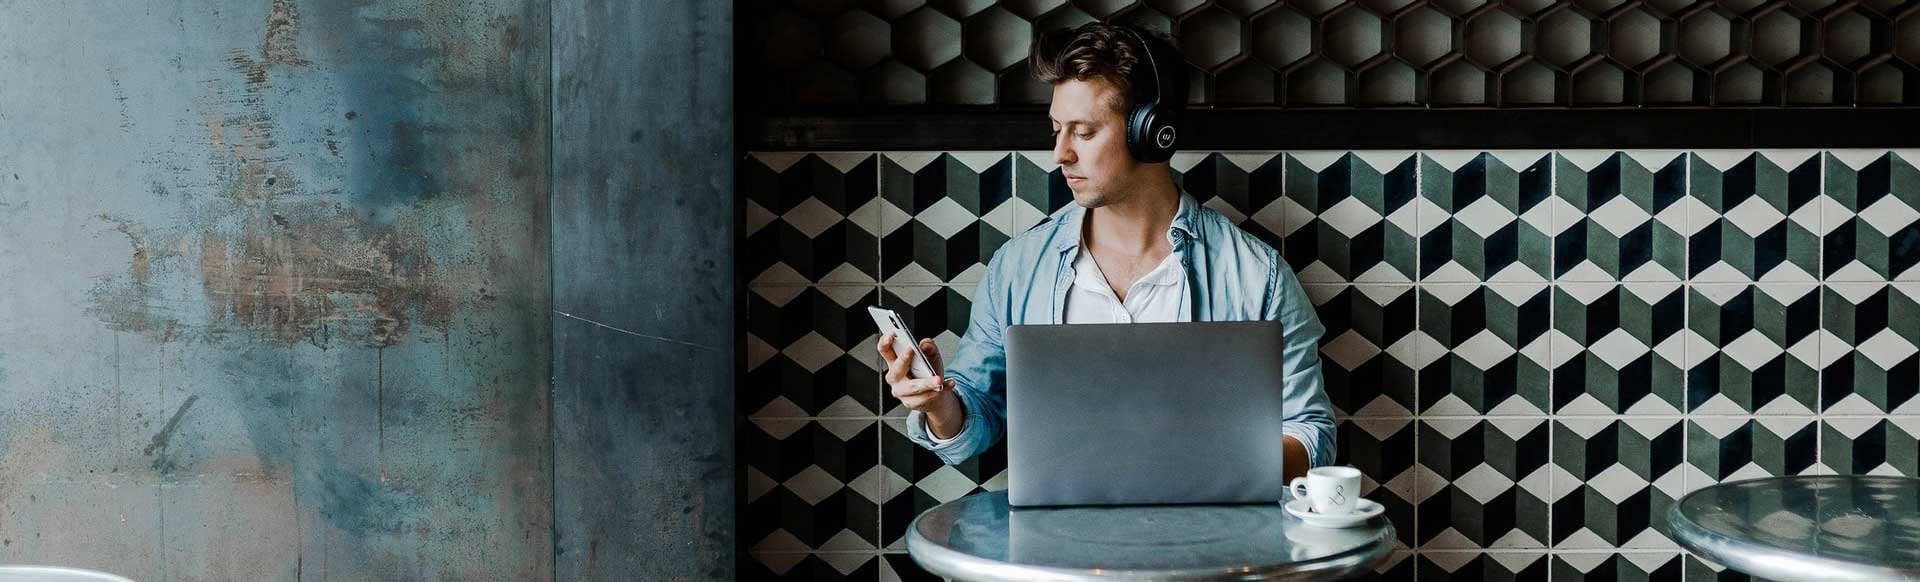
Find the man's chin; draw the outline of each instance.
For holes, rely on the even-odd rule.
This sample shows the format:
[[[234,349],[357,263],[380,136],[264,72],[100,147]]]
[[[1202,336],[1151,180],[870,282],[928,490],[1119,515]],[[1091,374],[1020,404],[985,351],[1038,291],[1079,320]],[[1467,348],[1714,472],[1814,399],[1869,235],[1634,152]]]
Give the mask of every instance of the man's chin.
[[[1087,209],[1094,209],[1105,206],[1110,203],[1110,199],[1106,196],[1094,193],[1084,193],[1076,191],[1073,195],[1075,203]]]

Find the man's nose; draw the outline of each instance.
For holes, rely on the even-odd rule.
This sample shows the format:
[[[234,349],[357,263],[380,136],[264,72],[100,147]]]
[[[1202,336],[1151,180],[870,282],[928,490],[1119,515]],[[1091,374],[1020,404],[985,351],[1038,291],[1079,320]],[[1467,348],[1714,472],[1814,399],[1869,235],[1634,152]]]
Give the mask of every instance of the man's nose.
[[[1053,153],[1056,165],[1065,165],[1073,163],[1077,157],[1070,146],[1069,137],[1068,132],[1062,131],[1055,138],[1055,143],[1053,149]]]

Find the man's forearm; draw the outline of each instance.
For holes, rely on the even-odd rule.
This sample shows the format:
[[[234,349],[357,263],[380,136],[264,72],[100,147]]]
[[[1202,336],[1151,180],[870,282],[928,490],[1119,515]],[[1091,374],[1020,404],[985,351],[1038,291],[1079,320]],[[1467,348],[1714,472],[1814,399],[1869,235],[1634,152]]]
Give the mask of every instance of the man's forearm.
[[[1310,467],[1308,452],[1304,444],[1290,435],[1283,438],[1283,480],[1290,483],[1292,479],[1305,476]]]
[[[945,404],[934,410],[927,411],[925,416],[929,432],[936,438],[943,440],[951,439],[958,435],[964,427],[965,415],[965,408],[957,396],[949,392],[949,396],[942,400]]]

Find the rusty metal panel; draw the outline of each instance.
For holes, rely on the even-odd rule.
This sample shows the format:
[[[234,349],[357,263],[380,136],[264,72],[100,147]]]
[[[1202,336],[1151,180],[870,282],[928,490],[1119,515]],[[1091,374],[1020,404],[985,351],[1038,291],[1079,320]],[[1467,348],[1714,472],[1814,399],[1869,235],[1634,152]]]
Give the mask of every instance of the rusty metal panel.
[[[48,3],[0,0],[0,288],[0,560],[104,569],[140,580],[549,580],[552,574],[548,234],[549,6],[537,0],[452,0]]]
[[[553,279],[556,580],[731,580],[734,575],[734,368],[732,3],[707,0],[563,0],[554,2]]]

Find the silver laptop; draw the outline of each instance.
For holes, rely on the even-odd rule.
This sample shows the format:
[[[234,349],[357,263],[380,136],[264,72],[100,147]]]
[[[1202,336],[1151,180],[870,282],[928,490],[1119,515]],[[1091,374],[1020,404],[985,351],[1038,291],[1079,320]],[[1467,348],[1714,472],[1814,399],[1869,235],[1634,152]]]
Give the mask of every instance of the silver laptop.
[[[1276,502],[1284,499],[1283,462],[1282,330],[1278,321],[1126,324],[1016,325],[1007,330],[1007,390],[1008,496],[1012,506]]]

